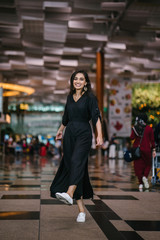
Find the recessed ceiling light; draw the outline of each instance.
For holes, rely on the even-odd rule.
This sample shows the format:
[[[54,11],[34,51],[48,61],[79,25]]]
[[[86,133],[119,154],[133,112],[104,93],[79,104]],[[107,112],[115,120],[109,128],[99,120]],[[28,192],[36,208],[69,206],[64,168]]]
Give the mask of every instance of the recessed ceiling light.
[[[106,1],[108,2],[103,2],[101,3],[101,7],[107,9],[112,10],[123,9],[125,7],[126,3],[124,1],[120,2],[110,2]]]
[[[53,2],[49,1],[44,1],[43,6],[43,8],[47,8],[45,7],[52,8],[63,8],[68,7],[68,2],[57,2],[59,1],[55,2],[57,1]]]
[[[66,90],[54,90],[53,93],[56,94],[65,94],[66,92]]]
[[[48,80],[50,79],[44,79],[43,82],[44,85],[56,85],[56,80],[50,80],[52,79]]]
[[[104,42],[108,41],[108,37],[106,35],[94,34],[86,34],[86,38],[87,40],[96,41],[106,41]]]
[[[125,50],[126,48],[126,44],[122,43],[117,43],[109,42],[108,44],[107,42],[107,47],[110,48],[116,49]]]
[[[8,55],[19,56],[25,56],[25,53],[22,51],[17,51],[7,50],[9,51],[4,51],[4,55]]]
[[[39,58],[30,58],[26,57],[25,60],[26,64],[30,65],[43,66],[44,64],[44,63],[43,59]]]
[[[70,66],[74,67],[78,66],[78,60],[61,60],[60,63],[60,65],[65,66]]]

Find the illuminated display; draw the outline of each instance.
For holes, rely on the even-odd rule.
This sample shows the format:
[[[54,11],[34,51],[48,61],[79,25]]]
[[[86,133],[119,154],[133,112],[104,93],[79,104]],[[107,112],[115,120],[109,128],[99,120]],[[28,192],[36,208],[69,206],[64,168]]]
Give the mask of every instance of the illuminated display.
[[[24,110],[30,112],[63,112],[64,110],[64,106],[60,105],[37,105],[39,104],[35,105],[31,105],[22,103],[18,106],[15,104],[11,104],[9,105],[8,110],[12,111],[16,111],[17,109]]]
[[[20,105],[20,109],[23,110],[28,110],[29,109],[29,105],[28,104],[24,104],[22,102]]]

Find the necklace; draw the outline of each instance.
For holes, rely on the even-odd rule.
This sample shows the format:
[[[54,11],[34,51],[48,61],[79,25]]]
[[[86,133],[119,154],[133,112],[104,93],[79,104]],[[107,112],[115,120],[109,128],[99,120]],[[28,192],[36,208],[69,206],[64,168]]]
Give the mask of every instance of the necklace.
[[[78,99],[83,95],[73,95],[73,96],[75,100],[76,101],[80,100]]]

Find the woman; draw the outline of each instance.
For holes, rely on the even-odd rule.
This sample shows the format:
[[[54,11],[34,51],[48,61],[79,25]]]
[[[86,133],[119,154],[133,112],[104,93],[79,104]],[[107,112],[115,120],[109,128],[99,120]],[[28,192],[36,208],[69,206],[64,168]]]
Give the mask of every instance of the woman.
[[[134,126],[132,130],[130,138],[133,140],[134,140],[133,147],[138,147],[140,143],[141,157],[140,158],[134,161],[134,167],[135,173],[138,178],[139,182],[139,189],[140,191],[143,189],[143,185],[144,183],[144,187],[147,189],[149,188],[148,177],[149,173],[151,169],[152,161],[152,156],[155,157],[156,155],[155,146],[153,129],[149,126],[147,125],[147,121],[148,119],[146,114],[143,113],[136,117],[136,121]],[[141,140],[142,137],[142,142]]]
[[[65,109],[62,120],[62,124],[58,130],[56,137],[57,140],[62,138],[63,131],[66,126],[63,142],[63,157],[61,161],[60,166],[50,188],[51,192],[51,196],[56,198],[65,203],[71,205],[73,204],[73,199],[76,199],[79,211],[77,222],[85,222],[85,215],[83,200],[89,198],[93,198],[93,191],[89,180],[88,171],[88,155],[91,147],[92,139],[92,133],[91,128],[89,122],[91,118],[94,126],[96,126],[97,132],[97,146],[101,146],[103,142],[101,126],[100,114],[96,98],[91,92],[91,86],[90,81],[88,75],[85,71],[77,71],[72,74],[70,81],[70,93],[67,98]]]
[[[116,134],[114,133],[112,137],[111,137],[109,149],[109,160],[111,158],[115,159],[116,155],[116,145],[119,143],[117,139],[116,141]]]

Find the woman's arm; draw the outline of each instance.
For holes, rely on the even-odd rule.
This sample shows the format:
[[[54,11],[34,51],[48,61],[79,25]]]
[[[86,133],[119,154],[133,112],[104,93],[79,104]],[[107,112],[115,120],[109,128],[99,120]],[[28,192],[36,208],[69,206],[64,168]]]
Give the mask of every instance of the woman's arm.
[[[103,143],[102,128],[100,119],[98,118],[96,125],[97,135],[97,136],[96,140],[97,142],[96,146],[102,146],[103,144]]]
[[[57,132],[56,136],[56,140],[61,139],[62,139],[63,133],[63,131],[65,127],[62,123],[61,125]]]

